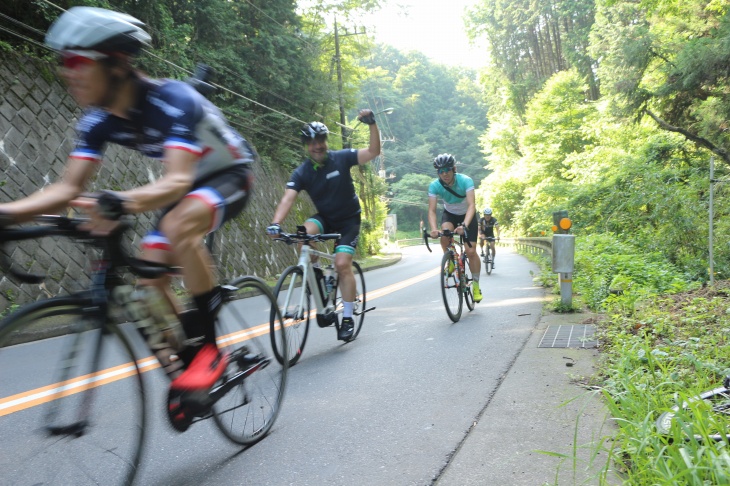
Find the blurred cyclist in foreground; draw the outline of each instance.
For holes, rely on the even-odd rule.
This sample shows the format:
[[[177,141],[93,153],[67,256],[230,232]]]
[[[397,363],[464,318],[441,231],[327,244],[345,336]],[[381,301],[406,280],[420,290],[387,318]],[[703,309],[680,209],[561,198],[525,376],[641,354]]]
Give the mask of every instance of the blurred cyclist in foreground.
[[[77,139],[61,180],[23,199],[0,205],[0,223],[5,224],[20,223],[42,213],[57,212],[71,205],[85,209],[92,218],[88,229],[97,234],[108,234],[123,215],[162,210],[156,228],[144,239],[142,259],[181,267],[186,288],[191,292],[198,311],[196,321],[186,326],[188,337],[198,338],[199,344],[186,360],[190,365],[171,382],[171,418],[182,402],[206,395],[227,366],[216,345],[214,322],[222,303],[221,290],[212,271],[213,261],[203,242],[204,236],[241,212],[249,196],[253,179],[251,165],[258,158],[254,149],[227,124],[219,110],[186,82],[149,79],[133,68],[132,60],[151,40],[141,21],[128,15],[100,8],[73,7],[61,15],[49,29],[45,42],[58,52],[62,60],[60,73],[73,97],[84,111],[77,125]],[[119,144],[163,162],[164,175],[155,182],[127,191],[104,191],[92,197],[80,197],[101,162],[107,143]],[[162,290],[179,312],[168,278],[145,282]],[[183,431],[187,426],[181,417],[172,424]]]

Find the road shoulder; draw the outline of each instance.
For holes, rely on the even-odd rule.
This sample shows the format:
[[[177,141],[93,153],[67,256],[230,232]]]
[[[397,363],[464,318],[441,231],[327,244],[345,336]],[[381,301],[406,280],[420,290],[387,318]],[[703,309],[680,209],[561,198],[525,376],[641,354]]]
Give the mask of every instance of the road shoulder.
[[[599,352],[595,349],[557,348],[537,348],[548,325],[580,324],[589,318],[590,314],[570,314],[549,314],[542,316],[514,363],[450,462],[435,483],[441,486],[458,485],[508,485],[621,484],[610,472],[606,481],[599,480],[606,467],[608,455],[605,446],[614,426],[599,393],[587,389],[580,384],[595,372],[594,365]]]

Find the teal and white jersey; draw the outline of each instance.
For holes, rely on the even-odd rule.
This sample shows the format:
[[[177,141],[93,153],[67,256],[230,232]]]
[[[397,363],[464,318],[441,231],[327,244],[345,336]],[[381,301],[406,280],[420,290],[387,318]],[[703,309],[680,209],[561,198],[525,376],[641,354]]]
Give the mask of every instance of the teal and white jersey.
[[[472,179],[468,176],[456,172],[454,184],[449,188],[454,192],[465,197],[460,198],[448,191],[442,184],[438,178],[431,182],[428,189],[429,197],[441,197],[444,202],[444,209],[450,213],[457,215],[465,215],[467,210],[466,194],[470,191],[474,191],[474,184]]]

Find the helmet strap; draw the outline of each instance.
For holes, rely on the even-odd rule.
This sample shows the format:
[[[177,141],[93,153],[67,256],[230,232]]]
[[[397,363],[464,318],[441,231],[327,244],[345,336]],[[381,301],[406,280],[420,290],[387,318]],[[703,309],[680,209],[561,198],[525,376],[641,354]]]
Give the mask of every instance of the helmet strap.
[[[123,91],[122,88],[126,82],[136,79],[138,76],[128,63],[127,59],[121,59],[112,55],[99,61],[104,67],[107,79],[107,87],[106,92],[101,101],[100,106],[106,108],[112,107]],[[124,75],[116,74],[119,69],[124,69]]]

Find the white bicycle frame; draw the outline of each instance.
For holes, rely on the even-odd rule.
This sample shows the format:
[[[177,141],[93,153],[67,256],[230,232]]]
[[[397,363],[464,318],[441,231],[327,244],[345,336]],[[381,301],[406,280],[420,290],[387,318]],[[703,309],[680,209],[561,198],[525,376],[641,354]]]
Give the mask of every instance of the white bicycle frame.
[[[311,260],[311,256],[317,256],[328,260],[334,263],[334,255],[332,254],[315,250],[309,244],[305,243],[301,246],[299,258],[297,266],[303,270],[303,285],[306,284],[314,298],[315,310],[316,314],[323,315],[327,315],[336,310],[336,304],[331,297],[336,289],[336,285],[326,297],[328,301],[326,305],[318,288],[317,278]],[[299,314],[296,319],[304,319],[305,300],[307,295],[306,291],[301,293],[300,300],[297,307]],[[294,287],[289,287],[287,292],[285,309],[291,301],[291,294]]]

